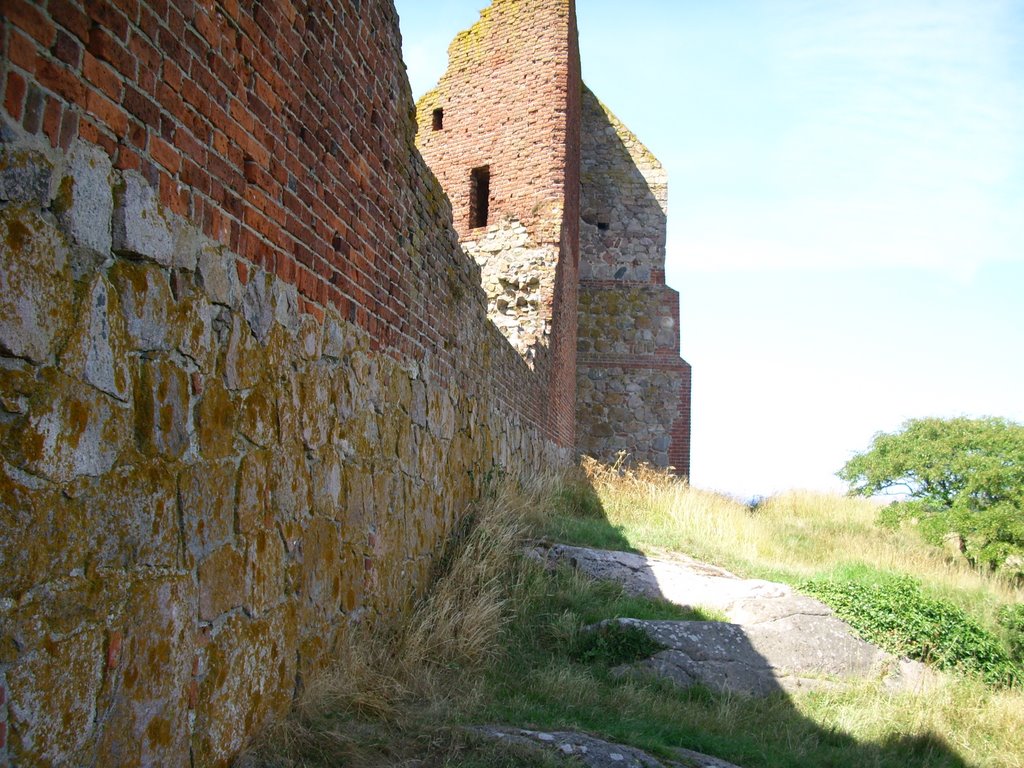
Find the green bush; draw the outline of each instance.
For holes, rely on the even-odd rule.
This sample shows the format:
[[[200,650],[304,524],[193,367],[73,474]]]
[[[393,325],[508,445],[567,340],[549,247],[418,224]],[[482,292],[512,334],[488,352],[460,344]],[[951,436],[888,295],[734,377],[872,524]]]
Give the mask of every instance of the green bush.
[[[1010,606],[1004,606],[1000,611],[998,618],[999,623],[1006,630],[1011,655],[1018,664],[1024,665],[1024,603]]]
[[[999,686],[1012,685],[1022,680],[1022,671],[996,637],[959,608],[947,602],[924,595],[917,581],[908,576],[869,571],[866,578],[846,580],[818,579],[805,582],[801,588],[825,602],[866,639],[895,654],[923,661],[942,669],[954,669],[981,676],[988,683]]]

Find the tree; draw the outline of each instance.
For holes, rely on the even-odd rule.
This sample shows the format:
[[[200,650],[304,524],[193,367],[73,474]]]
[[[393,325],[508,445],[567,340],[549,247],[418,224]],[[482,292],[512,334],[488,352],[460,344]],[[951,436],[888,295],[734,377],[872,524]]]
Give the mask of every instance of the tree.
[[[911,517],[922,524],[922,530],[935,539],[954,531],[963,536],[968,556],[974,563],[994,566],[1019,562],[1024,552],[1024,426],[1002,418],[927,418],[907,421],[896,433],[876,433],[868,450],[855,456],[836,474],[850,485],[850,494],[867,496],[899,492],[907,498],[888,507],[882,518],[892,524]]]

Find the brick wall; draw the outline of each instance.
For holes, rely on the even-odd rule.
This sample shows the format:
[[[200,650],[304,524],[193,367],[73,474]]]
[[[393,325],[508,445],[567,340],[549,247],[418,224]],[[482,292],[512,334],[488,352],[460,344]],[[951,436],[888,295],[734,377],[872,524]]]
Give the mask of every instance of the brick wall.
[[[449,66],[437,86],[418,101],[418,146],[449,197],[461,242],[481,265],[492,317],[538,374],[550,382],[545,419],[560,441],[573,442],[575,397],[576,281],[578,262],[580,68],[574,2],[570,0],[494,0],[474,26],[458,35],[449,47]],[[473,170],[486,167],[489,172],[489,215],[486,222],[475,221]],[[521,289],[526,303],[518,305],[515,300]]]
[[[425,582],[431,559],[492,466],[527,474],[564,459],[572,443],[572,357],[575,353],[575,221],[557,205],[572,206],[572,130],[564,126],[548,157],[562,172],[538,177],[538,241],[573,255],[554,275],[548,369],[529,365],[487,318],[480,268],[460,248],[449,202],[414,148],[413,106],[400,55],[397,16],[390,0],[195,2],[191,0],[6,0],[2,32],[0,159],[0,585],[0,763],[100,765],[223,765],[264,724],[287,708],[297,684],[322,668],[345,623],[398,612]],[[570,110],[573,64],[555,67]]]
[[[679,295],[664,284],[667,198],[667,175],[655,156],[586,88],[582,102],[581,217],[581,254],[579,290],[577,444],[580,451],[610,462],[622,451],[633,461],[645,461],[689,476],[691,367],[680,358]]]

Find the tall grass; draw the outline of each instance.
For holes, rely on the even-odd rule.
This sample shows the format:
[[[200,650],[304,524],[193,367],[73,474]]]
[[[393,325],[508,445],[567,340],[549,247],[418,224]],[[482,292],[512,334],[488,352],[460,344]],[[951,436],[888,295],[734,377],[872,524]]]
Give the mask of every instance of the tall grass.
[[[297,702],[290,716],[267,732],[241,761],[248,768],[323,768],[339,766],[448,765],[514,766],[538,764],[534,756],[517,756],[474,741],[452,725],[458,711],[473,707],[483,694],[484,669],[504,655],[500,635],[515,612],[509,603],[527,565],[521,554],[526,513],[550,498],[556,483],[554,476],[537,478],[526,487],[502,480],[466,517],[461,530],[438,557],[434,582],[422,601],[396,625],[377,624],[352,627],[337,649],[333,668],[313,682]]]

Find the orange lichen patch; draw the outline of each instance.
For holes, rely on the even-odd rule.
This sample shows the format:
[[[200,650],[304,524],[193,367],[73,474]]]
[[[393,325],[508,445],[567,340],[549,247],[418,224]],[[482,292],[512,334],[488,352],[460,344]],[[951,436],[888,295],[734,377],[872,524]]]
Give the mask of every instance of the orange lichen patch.
[[[206,382],[196,410],[196,429],[201,450],[204,456],[215,459],[229,456],[234,453],[234,433],[236,410],[234,402],[218,378],[213,378]]]

